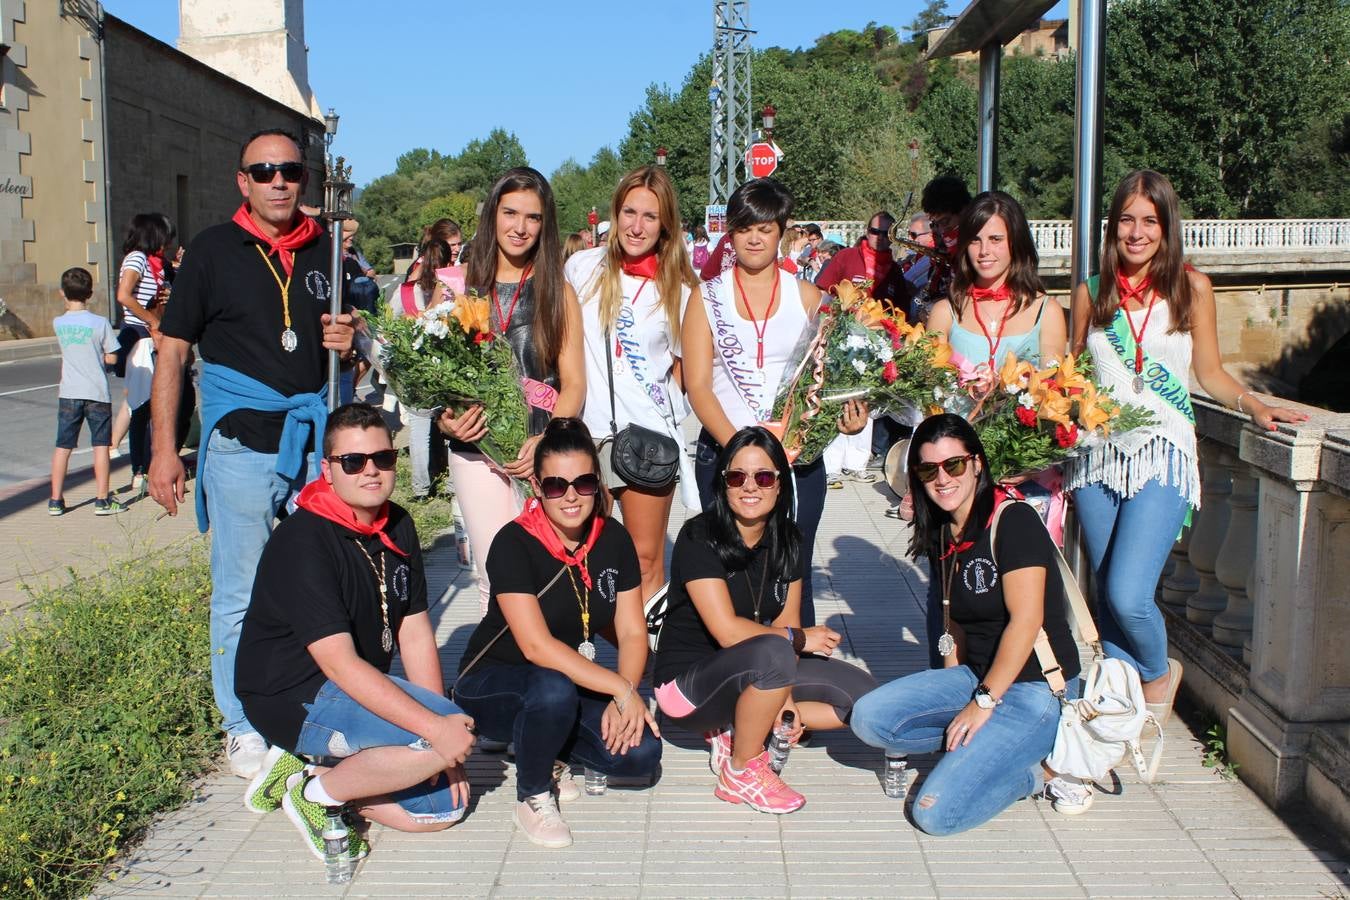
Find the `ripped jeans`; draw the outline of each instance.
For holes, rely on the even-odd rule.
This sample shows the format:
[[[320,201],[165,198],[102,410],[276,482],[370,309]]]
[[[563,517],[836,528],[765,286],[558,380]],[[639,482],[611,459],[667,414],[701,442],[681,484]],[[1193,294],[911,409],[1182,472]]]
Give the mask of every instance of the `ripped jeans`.
[[[1041,761],[1048,756],[1054,744],[1061,706],[1044,681],[1014,683],[985,725],[976,732],[968,745],[943,753],[933,771],[922,782],[911,812],[916,826],[926,833],[939,836],[957,833],[983,824],[1017,800],[1037,792],[1042,785]],[[909,754],[938,752],[945,744],[945,728],[971,700],[980,679],[965,665],[924,671],[889,682],[856,701],[850,727],[864,743],[891,752]],[[1078,696],[1078,678],[1073,678],[1066,689],[1071,698]]]

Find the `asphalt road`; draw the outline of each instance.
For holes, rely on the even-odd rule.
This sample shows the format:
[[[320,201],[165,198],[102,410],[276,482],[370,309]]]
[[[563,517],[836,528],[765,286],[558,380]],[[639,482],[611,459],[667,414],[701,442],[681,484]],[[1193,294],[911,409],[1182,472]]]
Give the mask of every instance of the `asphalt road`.
[[[60,356],[0,363],[0,492],[15,485],[37,478],[49,477],[51,456],[55,440],[61,361]],[[93,466],[87,426],[81,430],[79,446],[72,455],[69,469],[72,473]],[[110,375],[110,384],[115,412],[122,399],[122,380]]]

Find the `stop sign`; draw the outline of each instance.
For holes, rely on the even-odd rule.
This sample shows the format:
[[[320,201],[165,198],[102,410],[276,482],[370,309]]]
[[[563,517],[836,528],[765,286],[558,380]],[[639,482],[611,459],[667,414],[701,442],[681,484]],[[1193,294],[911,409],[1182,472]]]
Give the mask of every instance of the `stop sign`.
[[[751,176],[756,178],[769,176],[775,171],[778,165],[778,154],[774,145],[768,142],[757,142],[751,146],[747,154],[747,161]]]

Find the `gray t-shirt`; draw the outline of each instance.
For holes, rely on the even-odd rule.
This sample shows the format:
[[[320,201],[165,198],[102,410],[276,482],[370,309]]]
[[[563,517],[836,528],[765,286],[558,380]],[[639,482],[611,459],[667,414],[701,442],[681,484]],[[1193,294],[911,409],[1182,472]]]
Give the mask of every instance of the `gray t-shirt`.
[[[85,310],[66,312],[53,320],[53,329],[61,348],[63,363],[58,397],[65,399],[77,399],[110,402],[111,398],[108,379],[104,364],[104,355],[118,350],[118,344],[113,329],[106,318]]]

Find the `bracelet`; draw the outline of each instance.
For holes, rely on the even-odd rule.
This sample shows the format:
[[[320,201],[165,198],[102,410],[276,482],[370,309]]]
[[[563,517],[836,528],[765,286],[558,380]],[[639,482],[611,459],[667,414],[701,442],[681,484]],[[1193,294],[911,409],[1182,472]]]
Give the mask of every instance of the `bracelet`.
[[[1236,403],[1235,403],[1237,411],[1243,414],[1247,414],[1242,405],[1242,398],[1251,393],[1251,390],[1247,390],[1240,392],[1236,399]]]
[[[626,704],[631,697],[633,692],[633,685],[625,680],[625,683],[628,684],[628,690],[621,702],[618,698],[614,698],[613,701],[616,707],[621,714],[624,712]]]
[[[806,639],[804,630],[785,626],[788,632],[789,638],[795,654],[800,655],[804,652]]]

